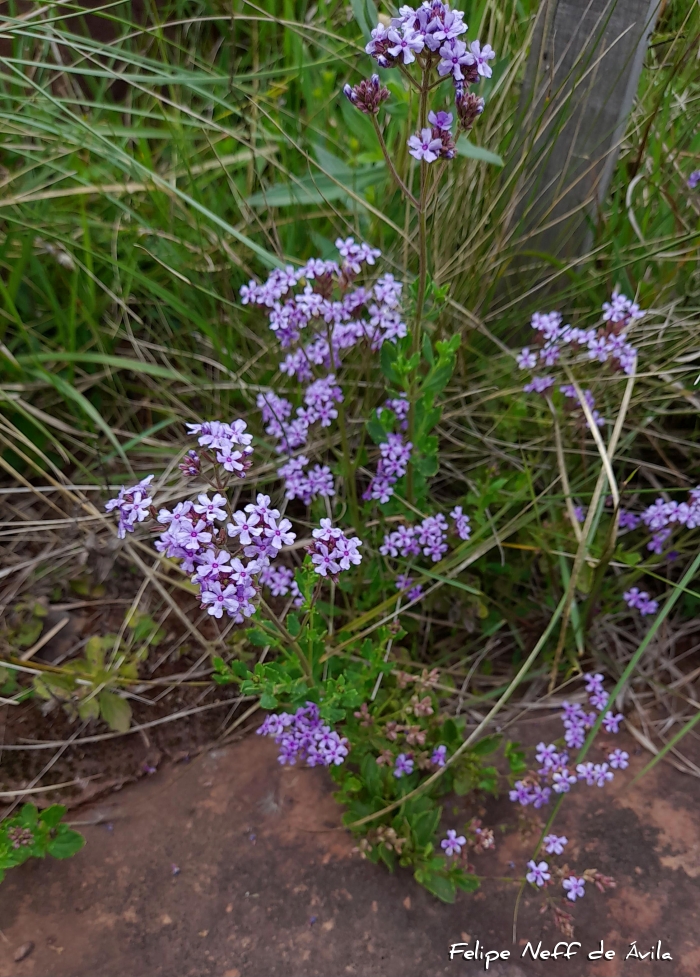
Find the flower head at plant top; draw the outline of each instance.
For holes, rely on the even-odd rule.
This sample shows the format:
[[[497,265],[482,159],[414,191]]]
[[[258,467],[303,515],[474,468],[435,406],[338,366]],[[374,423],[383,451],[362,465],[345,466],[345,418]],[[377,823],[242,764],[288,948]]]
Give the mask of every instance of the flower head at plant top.
[[[469,42],[463,38],[469,27],[464,21],[464,13],[439,0],[425,0],[415,7],[403,5],[388,25],[380,23],[372,29],[370,39],[365,49],[375,60],[380,69],[398,68],[405,72],[418,68],[424,79],[431,79],[431,89],[439,87],[441,81],[451,82],[458,130],[469,131],[484,108],[484,100],[470,91],[468,87],[492,76],[491,62],[497,57],[492,47],[477,40]],[[453,114],[442,109],[432,109],[428,114],[428,123],[408,139],[409,152],[416,159],[430,165],[438,159],[452,159],[455,154],[455,143],[451,133]],[[376,116],[380,104],[388,95],[387,89],[381,87],[378,74],[354,86],[344,85],[343,92],[353,105],[366,114]]]
[[[318,706],[312,702],[307,702],[305,706],[298,709],[294,714],[286,713],[270,714],[256,731],[258,735],[271,736],[281,749],[277,760],[282,764],[294,765],[299,761],[305,762],[308,766],[329,766],[342,764],[349,751],[347,738],[341,736],[320,719]]]
[[[687,185],[689,189],[693,190],[697,189],[700,185],[700,170],[695,170],[690,173],[687,181]]]

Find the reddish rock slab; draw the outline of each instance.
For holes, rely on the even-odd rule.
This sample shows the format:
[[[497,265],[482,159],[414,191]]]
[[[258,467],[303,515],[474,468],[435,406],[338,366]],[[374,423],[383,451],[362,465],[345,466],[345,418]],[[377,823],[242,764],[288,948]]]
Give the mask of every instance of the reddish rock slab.
[[[485,961],[449,960],[450,944],[479,939],[486,949],[510,951],[510,959],[491,963],[488,973],[508,977],[555,975],[618,977],[698,977],[700,973],[700,830],[698,782],[662,764],[632,788],[631,776],[649,758],[641,755],[605,790],[580,786],[565,802],[555,830],[570,837],[566,860],[577,868],[594,867],[617,880],[617,889],[602,895],[592,890],[575,906],[577,955],[568,961],[522,958],[528,941],[549,950],[562,938],[541,908],[542,895],[527,889],[519,909],[515,944],[511,941],[517,886],[487,880],[475,895],[460,894],[454,906],[437,902],[402,869],[394,875],[353,855],[354,840],[340,826],[340,811],[333,799],[326,771],[280,767],[273,744],[253,736],[231,746],[209,751],[189,763],[167,766],[153,776],[73,814],[75,820],[103,822],[81,827],[88,845],[70,861],[33,861],[9,872],[0,889],[0,974],[4,977],[306,977],[426,977],[485,973]],[[510,823],[513,829],[499,838],[497,851],[475,857],[478,872],[488,876],[521,875],[537,835],[515,831],[516,810],[505,800],[488,807],[487,823]],[[635,939],[640,955],[661,943],[673,960],[623,959]],[[601,942],[616,954],[612,960],[591,963],[585,956]],[[443,822],[463,823],[448,803]],[[31,952],[16,962],[16,952],[31,942]],[[632,753],[634,741],[617,740]]]

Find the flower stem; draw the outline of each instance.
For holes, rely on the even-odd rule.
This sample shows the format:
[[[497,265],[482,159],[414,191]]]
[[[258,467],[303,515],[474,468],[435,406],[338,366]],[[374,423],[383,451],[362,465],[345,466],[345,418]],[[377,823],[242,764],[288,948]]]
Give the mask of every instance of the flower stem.
[[[376,135],[386,163],[392,177],[404,196],[411,202],[417,210],[420,206],[419,202],[402,180],[397,171],[390,156],[376,117],[373,114],[370,118],[374,127]]]
[[[427,188],[428,180],[427,163],[423,158],[420,163],[420,196],[418,204],[419,230],[419,268],[418,289],[412,333],[412,355],[420,353],[422,317],[424,308],[427,277]],[[418,368],[410,379],[409,402],[409,440],[413,443],[415,452],[415,404],[417,388]],[[420,91],[419,112],[419,129],[422,130],[427,121],[427,108],[429,85],[427,72],[424,68]],[[407,467],[407,477],[406,488],[408,501],[412,504],[414,499],[413,466],[410,460]]]

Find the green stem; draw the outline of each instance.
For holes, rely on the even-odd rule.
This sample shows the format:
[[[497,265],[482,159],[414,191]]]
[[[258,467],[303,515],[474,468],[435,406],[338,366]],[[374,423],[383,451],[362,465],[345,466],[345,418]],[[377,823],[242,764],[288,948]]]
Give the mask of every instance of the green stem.
[[[426,194],[428,173],[426,160],[420,160],[420,193],[418,210],[419,220],[419,271],[418,290],[412,334],[412,355],[420,353],[421,343],[421,328],[427,278],[427,203]],[[410,403],[409,414],[409,441],[415,445],[415,406],[418,371],[417,368],[410,382],[409,399]],[[427,72],[424,68],[420,92],[419,115],[419,130],[426,126],[427,119],[427,106],[429,85],[427,78]],[[414,503],[413,466],[410,461],[407,468],[407,478],[406,487],[408,502]]]

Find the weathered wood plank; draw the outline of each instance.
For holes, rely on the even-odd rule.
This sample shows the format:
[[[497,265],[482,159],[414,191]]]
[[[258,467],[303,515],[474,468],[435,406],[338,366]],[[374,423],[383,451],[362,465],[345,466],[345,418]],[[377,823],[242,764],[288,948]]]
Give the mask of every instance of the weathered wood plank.
[[[521,178],[521,201],[516,215],[528,232],[525,247],[554,254],[562,258],[580,255],[587,247],[586,223],[607,193],[639,81],[649,37],[655,24],[662,0],[543,0],[538,16],[521,99],[518,153],[524,153],[525,164]]]

